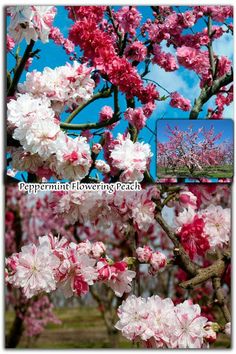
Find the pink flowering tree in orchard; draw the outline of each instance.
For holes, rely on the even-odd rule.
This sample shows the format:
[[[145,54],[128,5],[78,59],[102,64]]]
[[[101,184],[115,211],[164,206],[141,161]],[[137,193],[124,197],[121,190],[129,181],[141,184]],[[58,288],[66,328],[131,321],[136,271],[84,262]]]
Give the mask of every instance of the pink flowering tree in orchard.
[[[37,309],[37,301],[50,293],[52,299],[55,291],[66,297],[83,297],[90,292],[99,305],[101,312],[109,333],[113,338],[111,342],[113,346],[119,345],[114,341],[114,334],[118,331],[127,339],[148,348],[202,348],[222,339],[225,334],[230,335],[230,239],[231,233],[230,210],[230,187],[225,184],[211,184],[198,186],[190,185],[155,185],[144,188],[138,192],[101,193],[87,192],[52,192],[48,195],[31,197],[9,186],[7,216],[8,224],[6,238],[9,249],[9,256],[6,260],[6,282],[14,302],[10,297],[10,302],[19,304],[19,299],[14,297],[15,291],[21,291],[21,295],[28,309],[34,303]],[[20,216],[21,234],[21,244],[15,247],[20,232],[15,220],[16,211]],[[104,298],[104,288],[109,289]],[[16,310],[16,318],[20,316]]]
[[[115,9],[109,6],[67,6],[65,10],[71,24],[66,38],[59,28],[54,26],[58,10],[51,6],[14,6],[6,8],[9,21],[7,40],[8,55],[15,60],[15,65],[8,67],[7,78],[7,162],[13,176],[19,171],[28,172],[27,181],[39,181],[53,179],[88,181],[97,180],[130,182],[135,180],[151,182],[150,163],[152,156],[151,147],[142,134],[150,135],[151,114],[165,101],[173,108],[184,111],[189,111],[189,119],[197,119],[207,103],[214,106],[208,110],[207,118],[222,118],[224,110],[233,100],[232,85],[233,76],[231,60],[225,56],[219,56],[213,49],[214,42],[225,35],[232,35],[232,6],[195,6],[186,8],[163,6],[143,7],[149,11],[150,18],[142,13],[141,9],[134,6],[126,6]],[[184,75],[192,74],[199,79],[200,95],[193,101],[177,92],[168,90],[158,82],[158,76],[150,78],[150,73],[154,67],[164,69],[168,81],[168,73],[181,69]],[[38,61],[42,62],[47,53],[47,49],[53,42],[68,54],[68,60],[62,65],[54,68],[46,67],[40,70],[30,68]],[[85,108],[89,108],[93,104],[95,108],[92,117],[84,115]],[[96,111],[96,105],[100,102],[104,102],[103,107]]]
[[[177,125],[173,128],[167,125],[166,129],[168,138],[167,142],[158,142],[157,152],[158,156],[157,161],[158,169],[164,169],[166,177],[170,172],[176,176],[184,173],[186,177],[193,176],[197,173],[205,177],[208,173],[208,168],[211,167],[224,169],[229,167],[232,169],[228,173],[228,177],[232,177],[233,171],[233,147],[232,143],[226,141],[219,143],[219,139],[222,137],[222,133],[215,134],[213,124],[210,129],[203,127],[197,129],[192,126],[190,126],[185,130],[178,127]],[[213,171],[211,177],[214,177],[214,171]]]

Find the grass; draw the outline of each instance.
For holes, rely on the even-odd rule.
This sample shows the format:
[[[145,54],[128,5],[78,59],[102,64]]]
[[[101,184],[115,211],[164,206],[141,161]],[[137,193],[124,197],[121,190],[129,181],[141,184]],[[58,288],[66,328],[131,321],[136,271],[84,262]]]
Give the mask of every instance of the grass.
[[[23,336],[19,345],[18,348],[49,349],[97,348],[111,348],[115,346],[111,344],[111,340],[108,335],[103,320],[99,311],[96,308],[80,307],[78,308],[61,308],[54,311],[58,318],[62,321],[62,325],[49,324],[38,339],[33,340]],[[120,335],[117,336],[118,342],[118,348],[133,348],[133,344]],[[8,311],[5,318],[6,324],[6,332],[8,333],[9,330],[14,318],[14,312]]]
[[[202,170],[194,171],[195,172],[191,175],[189,171],[186,167],[179,168],[174,171],[170,169],[166,169],[162,167],[158,167],[158,178],[175,177],[184,177],[186,178],[193,177],[220,178],[232,178],[233,176],[233,166],[231,165],[225,165],[223,166],[212,166],[206,167]]]
[[[102,319],[100,313],[96,308],[81,307],[79,308],[64,308],[56,309],[55,313],[62,322],[62,325],[49,324],[43,332],[40,337],[35,340],[30,340],[23,336],[18,348],[47,349],[61,349],[110,348],[114,348],[108,336]],[[211,346],[218,349],[226,348],[230,348],[230,341],[224,334],[220,334],[216,343]],[[117,348],[126,349],[132,349],[137,347],[127,340],[119,334],[118,337],[118,343]],[[6,332],[8,332],[14,317],[14,312],[7,311],[5,320],[6,322]]]

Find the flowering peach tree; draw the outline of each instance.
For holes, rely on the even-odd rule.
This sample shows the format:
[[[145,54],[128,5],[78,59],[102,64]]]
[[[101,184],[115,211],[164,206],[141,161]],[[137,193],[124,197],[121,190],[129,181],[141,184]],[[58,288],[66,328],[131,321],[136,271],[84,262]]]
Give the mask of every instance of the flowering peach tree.
[[[141,191],[128,191],[116,193],[77,191],[47,193],[37,196],[24,194],[12,186],[7,186],[6,235],[6,279],[9,301],[15,308],[15,320],[7,339],[7,347],[16,347],[23,331],[36,331],[32,335],[40,333],[48,321],[57,321],[52,314],[51,295],[58,291],[65,297],[82,297],[89,292],[97,302],[109,332],[118,332],[131,341],[149,348],[206,348],[223,332],[230,336],[230,189],[228,185],[154,185],[150,170],[152,154],[150,144],[141,138],[141,132],[149,129],[148,120],[161,102],[166,101],[171,107],[189,112],[189,118],[196,120],[207,102],[215,98],[214,108],[208,110],[208,118],[222,118],[224,107],[232,103],[232,62],[225,56],[218,56],[213,50],[213,42],[225,33],[232,34],[232,6],[195,6],[181,12],[180,7],[150,6],[150,18],[143,20],[141,11],[132,5],[114,9],[109,6],[67,6],[66,10],[71,23],[67,38],[53,25],[57,9],[51,6],[13,6],[7,8],[9,23],[7,38],[7,50],[17,63],[7,72],[7,162],[12,176],[19,171],[27,172],[27,182],[40,182],[54,179],[85,182],[141,182]],[[152,67],[163,68],[167,73],[180,69],[194,72],[199,77],[200,95],[192,102],[178,92],[159,93],[161,88],[157,78],[149,79],[148,75]],[[42,70],[31,70],[31,65],[41,56],[36,44],[52,42],[62,47],[68,55],[68,63],[54,68],[46,67]],[[82,118],[83,111],[96,101],[104,101],[104,106],[95,114],[95,122]],[[192,28],[200,22],[204,24],[204,28],[197,32]],[[18,44],[28,43],[22,55]],[[106,297],[101,296],[105,286]],[[163,49],[164,42],[169,50]]]
[[[200,172],[202,176],[206,174],[206,169],[211,166],[223,168],[225,166],[233,166],[233,147],[231,143],[226,141],[219,143],[219,139],[222,137],[222,133],[215,134],[213,125],[209,130],[203,127],[194,130],[192,126],[185,130],[181,129],[177,126],[171,128],[168,124],[166,131],[167,131],[168,141],[164,142],[158,142],[158,167],[164,168],[167,174],[169,169],[178,176],[178,171],[184,168],[187,168],[186,176],[194,176],[195,172]]]

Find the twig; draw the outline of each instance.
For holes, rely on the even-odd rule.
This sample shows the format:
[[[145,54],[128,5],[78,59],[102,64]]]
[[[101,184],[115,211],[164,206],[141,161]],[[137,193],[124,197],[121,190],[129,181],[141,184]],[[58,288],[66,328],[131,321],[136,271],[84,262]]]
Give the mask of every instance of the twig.
[[[213,81],[212,85],[210,86],[206,86],[202,89],[200,94],[198,98],[196,99],[193,107],[190,113],[189,119],[197,119],[199,114],[202,109],[203,105],[214,95],[218,93],[221,88],[229,84],[233,81],[233,69],[231,69],[231,72],[226,74],[219,78]]]
[[[71,113],[65,121],[61,123],[61,125],[69,123],[73,120],[75,116],[79,113],[86,107],[91,103],[98,99],[102,98],[106,98],[110,96],[112,92],[112,88],[109,88],[109,89],[101,91],[100,91],[97,93],[89,100],[83,104],[81,105]],[[67,129],[71,129],[66,127],[65,127]]]
[[[13,96],[15,92],[16,88],[21,76],[24,69],[27,61],[31,56],[31,54],[35,41],[31,40],[31,41],[27,47],[21,60],[15,71],[14,76],[11,83],[10,87],[7,93],[7,96]]]
[[[231,321],[231,317],[230,312],[228,308],[223,290],[221,286],[221,282],[220,277],[217,276],[212,279],[213,288],[214,288],[217,301],[217,303],[220,307],[224,315],[226,321],[229,322]]]

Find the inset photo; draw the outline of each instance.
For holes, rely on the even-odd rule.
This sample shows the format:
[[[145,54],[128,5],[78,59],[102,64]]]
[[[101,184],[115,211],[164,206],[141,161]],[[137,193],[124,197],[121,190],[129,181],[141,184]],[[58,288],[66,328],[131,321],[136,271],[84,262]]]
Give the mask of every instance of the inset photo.
[[[192,120],[180,119],[176,120],[172,119],[157,121],[157,175],[159,180],[163,179],[184,178],[196,179],[201,178],[211,179],[211,181],[222,179],[233,178],[233,122],[231,119],[221,120]]]

